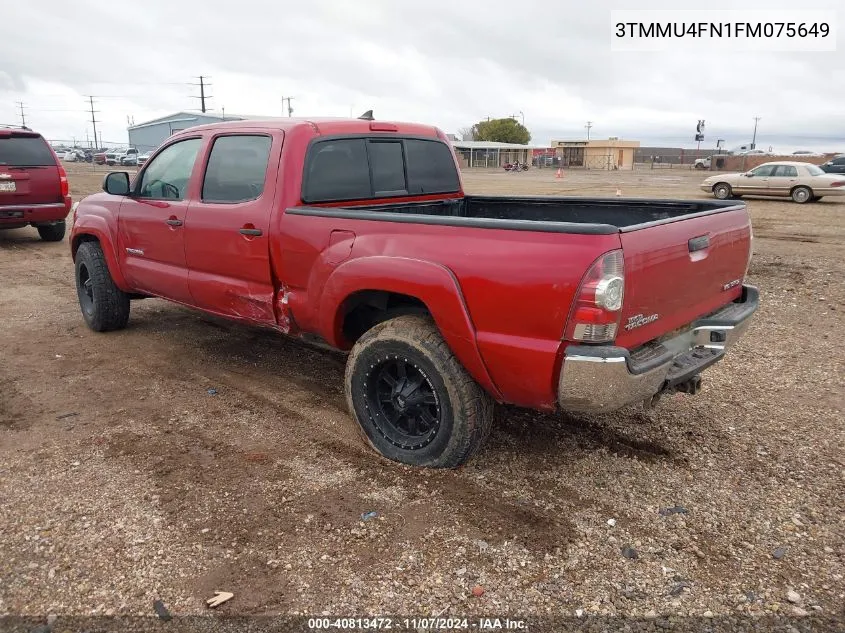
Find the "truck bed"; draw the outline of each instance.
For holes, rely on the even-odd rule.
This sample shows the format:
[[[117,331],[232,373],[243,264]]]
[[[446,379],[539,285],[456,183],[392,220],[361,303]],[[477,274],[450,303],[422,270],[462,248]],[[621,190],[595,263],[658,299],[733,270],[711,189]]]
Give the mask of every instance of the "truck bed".
[[[323,208],[298,208],[291,211],[314,215],[342,216],[358,219],[378,219],[403,222],[418,222],[547,232],[599,233],[604,234],[630,231],[687,218],[701,216],[739,208],[743,205],[734,201],[645,199],[635,198],[535,197],[466,196],[458,198],[416,203],[404,203]],[[419,216],[428,216],[423,221]]]

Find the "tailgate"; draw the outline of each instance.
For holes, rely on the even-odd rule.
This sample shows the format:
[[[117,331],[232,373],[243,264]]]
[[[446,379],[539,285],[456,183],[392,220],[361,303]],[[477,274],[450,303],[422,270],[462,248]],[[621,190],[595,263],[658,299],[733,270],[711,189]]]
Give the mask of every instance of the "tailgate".
[[[740,296],[751,247],[751,224],[745,205],[741,205],[717,213],[680,219],[666,223],[632,229],[620,234],[624,258],[625,284],[622,318],[616,344],[630,349],[676,330],[734,300]]]
[[[30,133],[6,130],[0,137],[0,205],[19,205],[63,202],[58,166],[54,155],[45,141],[41,136]]]

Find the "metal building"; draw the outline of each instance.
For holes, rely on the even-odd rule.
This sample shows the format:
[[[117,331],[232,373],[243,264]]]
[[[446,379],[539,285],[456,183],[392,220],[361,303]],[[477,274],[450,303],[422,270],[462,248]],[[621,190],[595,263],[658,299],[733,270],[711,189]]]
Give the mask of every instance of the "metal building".
[[[189,112],[183,111],[129,127],[128,131],[129,145],[136,148],[141,152],[154,150],[173,134],[194,126],[223,122],[258,118],[263,119],[270,119],[278,117],[249,116],[241,115]]]

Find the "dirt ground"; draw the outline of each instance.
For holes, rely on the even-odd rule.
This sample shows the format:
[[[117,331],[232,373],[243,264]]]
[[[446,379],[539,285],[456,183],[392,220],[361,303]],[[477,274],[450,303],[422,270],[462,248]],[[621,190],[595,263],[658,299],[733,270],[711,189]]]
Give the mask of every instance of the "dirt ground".
[[[845,457],[845,347],[845,200],[799,206],[782,200],[747,200],[756,233],[749,281],[761,288],[762,306],[744,340],[719,364],[706,372],[703,394],[668,398],[653,412],[635,408],[607,416],[545,415],[503,407],[484,452],[459,471],[414,470],[377,459],[359,441],[342,399],[343,356],[156,300],[134,302],[128,330],[97,335],[85,327],[77,304],[68,245],[41,243],[34,228],[0,233],[0,615],[153,614],[152,600],[162,599],[172,614],[202,614],[215,589],[235,593],[221,613],[448,616],[479,614],[536,620],[554,615],[667,616],[770,615],[840,617],[845,599]],[[478,172],[464,175],[468,190],[478,193],[559,194],[698,198],[701,174],[686,170],[568,173],[534,169],[526,173]],[[75,199],[97,190],[103,173],[70,167]]]

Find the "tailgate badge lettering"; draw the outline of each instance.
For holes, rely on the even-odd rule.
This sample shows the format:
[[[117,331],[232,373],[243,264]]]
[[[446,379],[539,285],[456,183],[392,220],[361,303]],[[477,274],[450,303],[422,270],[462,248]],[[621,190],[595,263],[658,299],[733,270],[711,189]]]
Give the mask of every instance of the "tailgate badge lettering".
[[[12,175],[8,173],[0,173],[0,180],[8,180],[12,179]]]
[[[144,251],[140,249],[128,248],[125,249],[128,254],[142,256],[144,255]]]
[[[735,279],[725,284],[721,287],[723,291],[727,291],[741,284],[741,279]]]
[[[629,317],[624,330],[629,331],[654,322],[659,319],[659,314],[653,314],[645,317],[643,314],[639,314]]]

